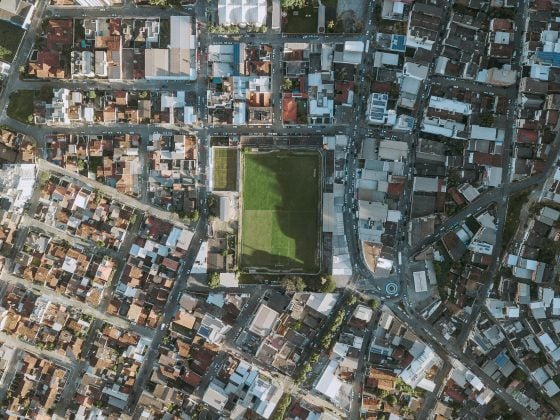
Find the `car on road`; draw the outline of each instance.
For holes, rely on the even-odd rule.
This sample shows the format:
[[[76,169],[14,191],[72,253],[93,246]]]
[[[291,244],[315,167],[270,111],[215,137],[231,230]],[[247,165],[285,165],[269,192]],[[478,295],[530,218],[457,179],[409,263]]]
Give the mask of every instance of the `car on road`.
[[[166,323],[162,323],[160,328],[162,331],[166,328],[167,324]]]

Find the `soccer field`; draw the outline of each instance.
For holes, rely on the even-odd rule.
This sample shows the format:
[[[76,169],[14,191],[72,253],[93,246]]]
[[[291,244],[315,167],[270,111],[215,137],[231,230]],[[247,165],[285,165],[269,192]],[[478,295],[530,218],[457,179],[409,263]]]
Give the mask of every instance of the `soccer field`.
[[[319,268],[317,259],[320,165],[319,153],[309,153],[270,152],[272,153],[244,153],[243,158],[243,198],[240,266],[244,268],[266,269],[282,271],[296,271],[315,272]]]
[[[213,190],[218,191],[234,191],[237,187],[237,150],[232,148],[221,148],[215,147],[213,150]]]

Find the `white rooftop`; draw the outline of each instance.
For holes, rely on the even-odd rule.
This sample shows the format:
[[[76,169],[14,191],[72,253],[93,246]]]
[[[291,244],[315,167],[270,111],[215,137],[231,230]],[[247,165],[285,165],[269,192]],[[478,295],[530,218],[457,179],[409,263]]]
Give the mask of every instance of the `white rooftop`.
[[[458,100],[444,98],[435,96],[430,96],[429,107],[437,109],[443,110],[454,113],[459,113],[465,115],[470,115],[472,112],[471,105],[467,103],[456,101]]]
[[[267,0],[219,0],[218,5],[218,19],[220,24],[225,25],[230,25],[249,24],[261,26],[266,25],[267,11]]]

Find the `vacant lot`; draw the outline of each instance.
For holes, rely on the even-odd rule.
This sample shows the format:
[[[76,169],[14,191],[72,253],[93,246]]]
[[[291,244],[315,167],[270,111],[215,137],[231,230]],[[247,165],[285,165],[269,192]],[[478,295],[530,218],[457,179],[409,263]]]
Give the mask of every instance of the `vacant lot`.
[[[15,119],[28,124],[33,122],[34,103],[34,91],[30,90],[22,90],[14,92],[10,95],[7,113],[8,116]]]
[[[296,271],[315,272],[318,267],[317,259],[320,165],[319,154],[313,153],[271,152],[273,153],[245,153],[243,161],[243,199],[240,265],[245,268],[261,268],[282,271]]]
[[[0,59],[9,63],[11,62],[18,48],[24,33],[23,29],[17,26],[5,21],[0,21]]]
[[[284,24],[283,31],[287,33],[317,33],[318,27],[318,10],[310,5],[300,9],[290,10],[287,13],[288,17],[284,18]]]
[[[234,191],[237,187],[237,150],[232,148],[213,148],[213,190],[218,191]]]

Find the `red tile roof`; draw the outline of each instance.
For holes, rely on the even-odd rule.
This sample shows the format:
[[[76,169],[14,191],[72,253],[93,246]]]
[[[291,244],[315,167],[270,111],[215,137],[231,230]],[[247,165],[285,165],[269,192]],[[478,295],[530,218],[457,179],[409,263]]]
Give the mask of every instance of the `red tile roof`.
[[[502,157],[501,155],[479,152],[474,152],[473,160],[475,164],[482,165],[486,165],[502,167]]]
[[[182,378],[184,382],[195,388],[200,384],[202,380],[201,376],[192,371],[188,371]]]
[[[513,30],[513,23],[512,21],[508,19],[498,18],[493,18],[491,22],[491,30],[495,32],[499,31],[506,32],[512,30]]]
[[[58,50],[64,46],[69,46],[72,44],[73,36],[73,21],[69,19],[58,19],[52,20],[52,19],[48,21],[47,30],[47,36],[46,45],[48,49]]]
[[[164,258],[162,262],[162,266],[163,265],[169,269],[172,270],[177,270],[179,266],[179,263],[176,261],[172,260],[168,258]]]
[[[336,82],[335,85],[335,101],[339,103],[347,103],[348,99],[349,91],[353,89],[354,83],[350,81],[351,82]]]
[[[392,182],[388,184],[387,191],[388,195],[392,197],[400,197],[403,191],[404,187],[404,181],[400,182]]]
[[[286,122],[293,122],[293,123],[297,122],[297,103],[295,99],[291,97],[285,96],[283,99],[283,121]]]
[[[517,132],[517,143],[530,143],[534,144],[537,143],[538,137],[538,132],[535,130],[522,129],[518,129]]]
[[[552,2],[549,0],[535,0],[534,5],[535,9],[539,11],[552,11],[553,9]]]
[[[447,190],[447,192],[451,195],[451,197],[456,204],[460,205],[465,204],[465,201],[461,194],[460,195],[456,188],[453,187]]]

